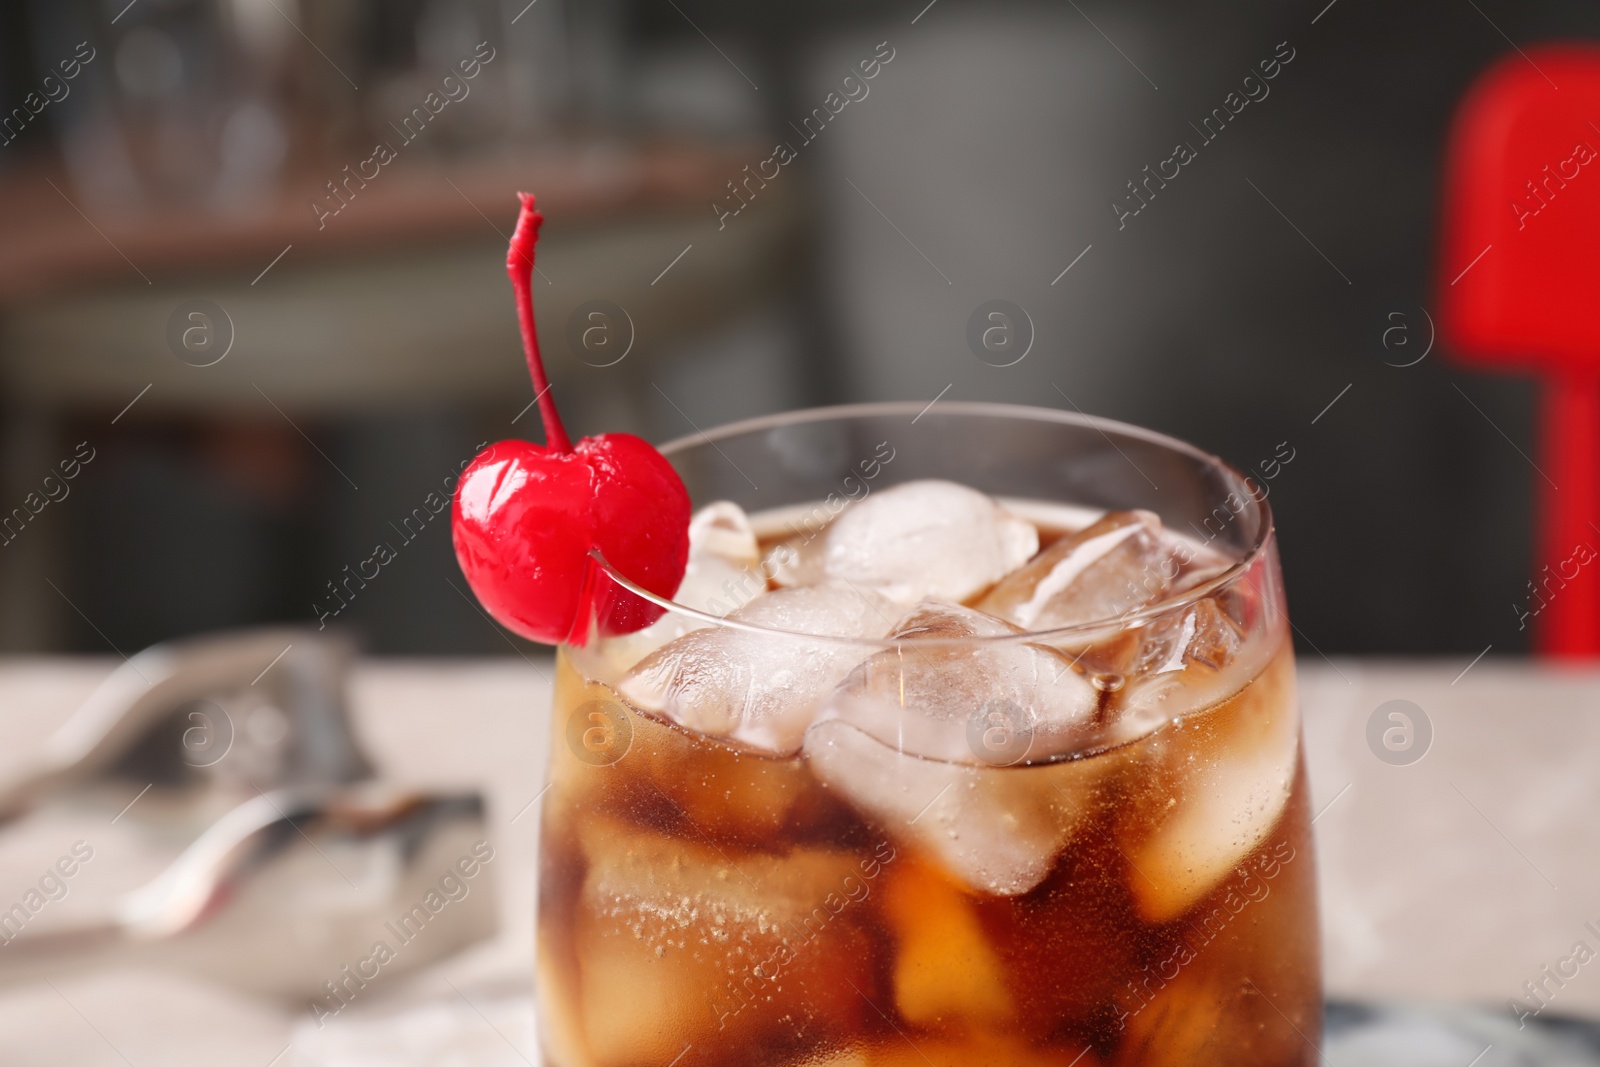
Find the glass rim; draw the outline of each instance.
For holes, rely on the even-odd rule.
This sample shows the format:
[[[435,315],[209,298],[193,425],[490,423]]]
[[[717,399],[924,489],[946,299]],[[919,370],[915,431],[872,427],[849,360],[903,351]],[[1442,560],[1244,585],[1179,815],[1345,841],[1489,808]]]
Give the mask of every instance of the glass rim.
[[[812,634],[757,625],[695,609],[649,591],[619,572],[595,549],[590,556],[613,581],[640,598],[668,612],[706,624],[783,639],[798,639],[876,649],[891,649],[910,645],[920,647],[995,645],[1011,642],[1055,644],[1070,640],[1094,638],[1108,631],[1134,629],[1190,606],[1242,580],[1272,544],[1276,528],[1266,496],[1247,491],[1253,479],[1226,460],[1175,437],[1117,420],[1035,406],[983,401],[952,401],[939,405],[943,414],[1001,417],[1082,427],[1098,432],[1116,449],[1107,429],[1187,456],[1220,471],[1238,483],[1260,520],[1250,548],[1221,573],[1197,585],[1121,614],[1063,627],[998,635],[951,638],[910,637],[869,639],[828,634]],[[890,401],[813,407],[747,419],[678,437],[658,447],[667,458],[700,444],[717,448],[717,441],[788,426],[849,418],[914,415],[919,418],[935,406],[917,401]]]

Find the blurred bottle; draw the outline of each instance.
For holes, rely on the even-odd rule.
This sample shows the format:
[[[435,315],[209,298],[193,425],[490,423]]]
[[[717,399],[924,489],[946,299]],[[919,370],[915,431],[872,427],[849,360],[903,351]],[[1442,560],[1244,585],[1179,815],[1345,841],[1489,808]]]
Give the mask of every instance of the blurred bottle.
[[[363,80],[360,141],[363,148],[381,140],[394,144],[398,125],[431,94],[447,108],[409,150],[431,155],[456,154],[499,141],[507,134],[513,109],[512,71],[501,4],[494,0],[363,0],[361,19]],[[463,78],[462,62],[473,62],[474,77]]]
[[[467,94],[449,104],[449,119],[430,126],[426,139],[417,139],[416,146],[428,154],[460,154],[488,148],[522,145],[543,140],[572,125],[575,114],[575,77],[588,55],[604,52],[610,36],[593,43],[587,29],[594,20],[556,0],[364,0],[362,20],[364,45],[363,119],[366,136],[380,141],[392,135],[394,123],[417,107],[430,92],[447,96],[440,85],[447,76],[457,79],[450,91]],[[461,63],[486,54],[494,56],[463,86]],[[572,52],[580,36],[585,46],[580,56]]]
[[[290,49],[296,38],[293,0],[43,0],[33,0],[35,66],[50,72],[64,59],[89,57],[71,86],[73,93],[52,116],[73,187],[97,208],[127,213],[173,204],[226,214],[246,211],[273,196],[290,153],[291,131],[282,103]]]
[[[622,11],[616,0],[574,5],[561,0],[126,0],[29,0],[34,67],[45,72],[82,50],[94,53],[72,85],[72,100],[51,108],[51,120],[75,191],[101,211],[126,212],[178,207],[224,214],[245,213],[273,199],[292,170],[320,168],[395,137],[395,125],[432,94],[451,97],[447,110],[411,152],[446,157],[535,144],[565,133],[617,125],[624,76]],[[469,81],[461,77],[461,63],[492,54]]]

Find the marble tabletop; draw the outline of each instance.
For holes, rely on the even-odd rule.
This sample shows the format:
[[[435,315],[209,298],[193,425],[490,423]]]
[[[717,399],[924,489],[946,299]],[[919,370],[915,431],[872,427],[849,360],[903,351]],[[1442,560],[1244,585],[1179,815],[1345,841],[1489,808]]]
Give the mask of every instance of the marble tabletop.
[[[1329,994],[1347,998],[1479,1004],[1515,1023],[1509,999],[1530,1001],[1524,983],[1543,983],[1548,1018],[1556,1014],[1600,1016],[1600,972],[1571,964],[1577,941],[1600,950],[1600,889],[1600,671],[1560,669],[1512,660],[1386,661],[1307,658],[1299,666],[1313,797]],[[410,979],[321,1029],[296,1011],[171,974],[111,972],[0,990],[0,1062],[8,1065],[317,1067],[350,1064],[481,1064],[537,1062],[527,995],[531,969],[533,868],[550,661],[514,658],[476,661],[368,660],[354,674],[351,700],[360,738],[387,778],[424,786],[483,789],[489,800],[490,832],[498,852],[500,936]],[[106,660],[0,659],[0,778],[17,768],[115,665]],[[0,899],[10,899],[56,856],[18,856],[11,849],[0,869]]]

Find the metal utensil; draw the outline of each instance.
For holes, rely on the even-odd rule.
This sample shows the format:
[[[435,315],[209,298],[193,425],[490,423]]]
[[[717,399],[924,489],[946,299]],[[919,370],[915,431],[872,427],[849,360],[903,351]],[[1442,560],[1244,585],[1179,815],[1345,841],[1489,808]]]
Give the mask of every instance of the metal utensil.
[[[182,794],[218,790],[229,794],[226,807],[260,790],[293,783],[346,782],[370,777],[373,770],[354,739],[344,700],[344,684],[355,649],[346,638],[286,628],[253,630],[170,642],[142,651],[117,668],[47,742],[37,765],[20,779],[0,787],[0,824],[67,790],[81,790],[96,780],[112,778]]]
[[[496,925],[492,874],[493,848],[487,843],[482,800],[475,795],[429,795],[374,786],[356,787],[294,787],[263,794],[236,807],[193,842],[160,877],[121,898],[109,916],[82,924],[42,926],[48,919],[0,913],[0,984],[48,978],[117,966],[150,966],[178,969],[253,993],[286,998],[314,997],[334,1013],[377,979],[416,969],[489,934]]]
[[[403,972],[444,956],[494,930],[495,920],[482,799],[476,794],[419,793],[377,783],[351,728],[343,693],[354,649],[344,638],[304,630],[264,629],[171,642],[139,653],[118,667],[51,738],[31,772],[0,788],[0,834],[26,820],[88,820],[122,836],[138,854],[164,873],[116,898],[109,910],[85,916],[0,902],[1,984],[120,965],[177,968],[252,992],[285,997],[316,997],[331,1012],[379,976]]]

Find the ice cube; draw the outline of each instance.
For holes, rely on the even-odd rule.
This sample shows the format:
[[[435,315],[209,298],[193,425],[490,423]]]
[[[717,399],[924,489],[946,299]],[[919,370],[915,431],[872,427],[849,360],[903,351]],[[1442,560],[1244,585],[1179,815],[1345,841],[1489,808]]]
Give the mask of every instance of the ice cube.
[[[1222,671],[1232,663],[1243,645],[1243,635],[1238,626],[1223,610],[1214,598],[1204,598],[1158,627],[1151,627],[1152,639],[1147,644],[1147,651],[1135,668],[1135,673],[1141,675],[1167,676],[1176,672],[1203,669],[1216,673]]]
[[[1112,700],[1119,730],[1128,741],[1187,711],[1201,709],[1218,703],[1248,682],[1244,663],[1236,663],[1245,647],[1245,636],[1214,598],[1206,598],[1181,611],[1132,632],[1134,639],[1120,668],[1122,684]],[[1084,660],[1094,659],[1093,651]]]
[[[846,640],[818,640],[719,626],[697,630],[678,638],[645,658],[619,683],[618,690],[634,707],[663,715],[699,733],[728,738],[776,755],[796,752],[816,708],[836,684],[864,657],[865,649]],[[775,591],[756,598],[728,616],[732,620],[795,635],[825,635],[830,638],[873,640],[883,637],[893,621],[894,608],[874,593],[830,583]]]
[[[1244,632],[1216,598],[1209,597],[1136,627],[1127,628],[1076,653],[1074,663],[1106,693],[1104,740],[1107,745],[1125,743],[1141,738],[1171,719],[1218,704],[1243,687],[1250,680],[1250,671],[1264,665],[1266,657],[1247,644]]]
[[[851,672],[833,695],[821,715],[845,719],[883,743],[910,754],[945,761],[1001,766],[1070,753],[1089,726],[1099,704],[1099,692],[1072,668],[1072,661],[1056,650],[1018,640],[984,640],[1018,635],[1016,627],[972,609],[931,599],[918,604],[889,630],[888,640],[905,639],[906,644],[876,653]]]
[[[1022,642],[973,640],[1016,635],[1013,627],[968,608],[925,600],[894,626],[889,638],[907,638],[903,646],[878,652],[851,672],[826,704],[806,741],[805,752],[820,778],[887,833],[919,847],[961,883],[976,891],[1006,894],[1025,893],[1045,879],[1059,851],[1071,837],[1092,797],[1095,779],[1078,765],[1014,766],[1074,750],[1074,742],[1089,729],[1099,696],[1058,651]]]
[[[1187,1067],[1200,1063],[1225,1063],[1233,1067],[1279,1067],[1284,1064],[1314,1064],[1321,1017],[1319,939],[1314,871],[1309,850],[1295,851],[1286,835],[1270,842],[1219,885],[1212,909],[1164,932],[1166,944],[1151,945],[1150,963],[1118,999],[1123,1016],[1122,1036],[1114,1063],[1120,1067]]]
[[[921,758],[886,745],[841,719],[819,722],[806,737],[804,753],[818,777],[891,838],[918,852],[964,887],[979,893],[1014,895],[1025,893],[1039,885],[1048,875],[1056,859],[1094,807],[1101,782],[1096,760],[1006,768],[971,766]]]
[[[980,609],[1003,618],[1026,630],[1044,630],[1104,620],[1111,620],[1225,572],[1229,563],[1214,551],[1176,537],[1164,530],[1158,516],[1146,510],[1111,512],[1086,529],[1062,538],[1021,568],[1000,581],[977,605]]]
[[[1128,862],[1117,850],[1116,837],[1110,831],[1121,792],[1117,787],[1102,790],[1101,802],[1075,837],[1051,878],[1035,892],[1020,898],[986,898],[978,903],[987,935],[1000,952],[1006,981],[1020,1012],[1015,1031],[1037,1037],[1073,1031],[1092,1032],[1104,1023],[1108,1008],[1123,994],[1130,977],[1138,973],[1143,945],[1151,936],[1135,918],[1123,875]],[[1108,778],[1125,777],[1138,769],[1120,749],[1090,758]]]
[[[564,656],[557,661],[554,734],[550,757],[549,790],[542,801],[546,825],[572,825],[597,812],[659,829],[685,832],[722,842],[768,850],[826,837],[842,803],[820,785],[799,760],[774,758],[694,736],[673,724],[629,708],[612,689],[597,683],[585,684]],[[596,750],[585,747],[590,725],[615,732]],[[596,710],[624,717],[625,722],[615,725],[592,717]]]
[[[611,792],[599,804],[600,809],[628,819],[769,852],[824,834],[838,803],[825,791],[799,760],[762,755],[696,737],[675,726],[646,715],[633,714],[631,746],[613,774]],[[605,777],[609,767],[581,767],[575,773]]]
[[[760,554],[757,539],[747,515],[737,504],[727,501],[716,501],[698,510],[691,518],[689,529],[690,547],[690,574],[698,558],[712,558],[747,566],[755,563]]]
[[[824,576],[874,591],[898,603],[911,604],[927,596],[962,602],[981,592],[1026,561],[1038,550],[1038,532],[1032,524],[1011,514],[986,495],[949,481],[921,480],[902,484],[871,495],[847,508],[827,528],[820,542]]]
[[[738,853],[597,818],[583,834],[588,868],[573,917],[584,1037],[599,1067],[673,1063],[691,1045],[697,1063],[755,1063],[775,1046],[794,1052],[796,1059],[840,1044],[859,1032],[870,1009],[865,1001],[883,1002],[873,971],[874,943],[866,928],[869,872],[882,868],[875,861],[837,849],[797,849],[783,857]]]
[[[1289,820],[1217,885],[1201,911],[1145,941],[1148,965],[1118,1000],[1125,1013],[1122,1044],[1115,1062],[1126,1067],[1184,1067],[1197,1063],[1225,1063],[1242,1067],[1278,1067],[1283,1064],[1313,1064],[1320,1021],[1320,936],[1316,908],[1316,877],[1307,832],[1310,815],[1304,788],[1292,797]]]
[[[763,568],[775,585],[782,587],[816,584],[825,580],[825,543],[824,530],[807,531],[790,536],[770,548],[763,561]]]
[[[719,500],[700,509],[692,516],[689,529],[689,553],[684,576],[673,598],[677,604],[712,615],[725,616],[766,591],[766,580],[761,569],[758,542],[746,513],[736,504]],[[601,640],[597,650],[583,654],[586,665],[608,675],[600,680],[614,681],[643,657],[682,635],[709,625],[682,613],[668,611],[651,625],[637,632]]]
[[[989,942],[971,899],[937,870],[908,856],[892,866],[887,875],[882,906],[895,942],[893,979],[895,1004],[903,1018],[920,1027],[972,1027],[995,1030],[1013,1025],[1018,1011],[1011,998],[1002,962]]]
[[[1125,805],[1123,834],[1132,864],[1142,874],[1129,880],[1142,918],[1153,923],[1174,920],[1202,899],[1273,832],[1288,802],[1299,764],[1299,719],[1294,697],[1292,653],[1286,640],[1272,660],[1248,686],[1221,706],[1169,722],[1141,742],[1148,777],[1142,790]]]

